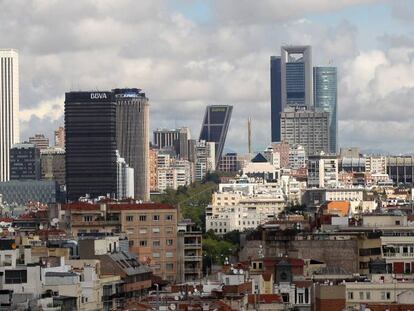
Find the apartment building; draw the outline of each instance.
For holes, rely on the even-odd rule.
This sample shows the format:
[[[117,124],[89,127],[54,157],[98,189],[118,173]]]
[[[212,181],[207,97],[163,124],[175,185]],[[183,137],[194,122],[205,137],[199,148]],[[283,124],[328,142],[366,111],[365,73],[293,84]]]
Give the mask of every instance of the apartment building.
[[[177,282],[194,282],[202,278],[202,266],[203,262],[202,247],[202,232],[201,228],[197,227],[195,223],[190,220],[183,220],[178,223],[177,252]]]
[[[325,188],[333,188],[337,186],[338,182],[338,159],[336,155],[329,155],[319,154],[321,155],[309,156],[308,161],[308,187]]]
[[[141,261],[147,262],[152,269],[154,274],[168,281],[175,281],[177,277],[177,209],[169,205],[157,204],[116,204],[111,206],[111,210],[120,212],[119,218],[121,222],[121,230],[127,234],[130,245],[130,250],[138,256]]]

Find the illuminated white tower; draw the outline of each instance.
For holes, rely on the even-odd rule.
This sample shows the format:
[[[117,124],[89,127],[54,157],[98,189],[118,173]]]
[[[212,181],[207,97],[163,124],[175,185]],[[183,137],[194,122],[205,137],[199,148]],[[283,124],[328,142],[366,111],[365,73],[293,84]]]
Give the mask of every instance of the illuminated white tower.
[[[18,72],[19,65],[18,54],[17,50],[9,49],[0,49],[0,181],[8,181],[10,177],[10,166],[9,161],[10,149],[12,145],[19,142],[19,70]]]

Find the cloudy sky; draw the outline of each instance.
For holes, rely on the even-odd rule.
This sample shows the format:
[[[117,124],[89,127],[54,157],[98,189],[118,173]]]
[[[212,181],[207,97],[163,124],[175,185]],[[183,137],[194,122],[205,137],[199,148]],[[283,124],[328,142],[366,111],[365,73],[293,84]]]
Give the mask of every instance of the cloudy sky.
[[[102,90],[117,87],[138,87],[145,91],[150,100],[151,128],[188,126],[197,137],[206,104],[230,104],[234,106],[233,117],[228,136],[227,149],[242,152],[247,150],[246,128],[247,118],[251,116],[253,124],[253,144],[255,151],[264,148],[270,140],[270,116],[269,61],[271,55],[278,55],[282,44],[312,44],[314,65],[334,65],[338,67],[339,79],[339,146],[360,146],[365,150],[395,153],[412,153],[414,147],[414,0],[262,0],[258,1],[244,0],[77,0],[0,0],[0,47],[20,49],[21,138],[26,139],[34,133],[44,133],[51,138],[54,129],[63,123],[64,92],[72,90]]]

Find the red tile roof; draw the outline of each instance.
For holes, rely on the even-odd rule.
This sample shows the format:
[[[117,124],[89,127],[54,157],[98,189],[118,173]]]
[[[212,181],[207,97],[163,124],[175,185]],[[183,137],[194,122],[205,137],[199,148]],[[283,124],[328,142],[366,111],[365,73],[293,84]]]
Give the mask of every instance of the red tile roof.
[[[313,282],[311,281],[292,281],[292,283],[296,285],[297,288],[307,288],[312,286]]]
[[[156,209],[160,210],[165,209],[175,209],[175,207],[167,204],[155,203],[103,203],[107,205],[108,210],[118,211],[125,210],[145,210]],[[61,206],[62,210],[87,210],[89,211],[100,210],[101,204],[95,204],[84,202],[73,202],[75,203],[64,204]]]
[[[249,294],[248,297],[248,302],[249,304],[253,304],[256,302],[264,303],[268,304],[273,303],[283,303],[282,297],[280,295],[274,294],[258,294],[260,295]]]

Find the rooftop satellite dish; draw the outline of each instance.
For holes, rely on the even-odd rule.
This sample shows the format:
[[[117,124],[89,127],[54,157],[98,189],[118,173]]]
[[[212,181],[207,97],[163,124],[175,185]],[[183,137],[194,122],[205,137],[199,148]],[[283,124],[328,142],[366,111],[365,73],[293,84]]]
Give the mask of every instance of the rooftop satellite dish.
[[[243,269],[240,269],[239,272],[240,274],[244,274],[244,273]]]
[[[7,230],[11,233],[15,232],[15,229],[12,227]]]
[[[42,230],[43,229],[43,225],[39,225],[39,229]]]
[[[179,300],[179,297],[178,296],[174,296],[174,300],[177,301]]]
[[[0,223],[1,228],[2,227],[6,226],[6,222],[2,221]]]
[[[170,304],[170,310],[176,310],[176,308],[175,304]]]

